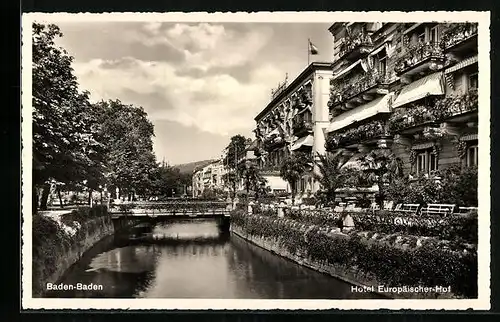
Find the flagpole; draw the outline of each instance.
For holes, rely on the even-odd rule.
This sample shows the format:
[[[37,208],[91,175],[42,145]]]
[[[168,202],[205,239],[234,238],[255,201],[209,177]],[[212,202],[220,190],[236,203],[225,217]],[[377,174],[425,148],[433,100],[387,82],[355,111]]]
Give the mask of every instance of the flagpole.
[[[310,62],[310,40],[308,37],[307,50],[307,66],[309,66]]]

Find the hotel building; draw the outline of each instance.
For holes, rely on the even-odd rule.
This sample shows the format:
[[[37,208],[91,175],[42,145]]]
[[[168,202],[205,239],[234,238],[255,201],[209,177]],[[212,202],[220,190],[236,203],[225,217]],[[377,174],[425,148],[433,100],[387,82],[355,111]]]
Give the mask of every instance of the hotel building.
[[[271,102],[255,117],[256,127],[254,131],[258,147],[256,155],[259,159],[258,163],[264,176],[273,191],[290,191],[289,185],[279,175],[280,165],[287,156],[297,151],[307,152],[313,155],[317,153],[325,153],[325,136],[324,131],[329,124],[328,105],[332,70],[331,63],[313,62],[294,80],[289,84],[283,82],[273,94]],[[313,193],[319,189],[319,185],[315,180],[312,174],[313,169],[308,173],[297,184],[299,195]]]
[[[476,166],[478,161],[477,150],[478,95],[477,24],[461,23],[448,24],[440,23],[334,23],[329,30],[334,38],[334,59],[329,106],[330,124],[327,129],[326,150],[332,152],[336,151],[354,159],[374,149],[391,149],[402,161],[406,175],[417,176],[424,174],[432,175],[433,171],[445,168],[453,164],[462,164],[466,166]]]
[[[255,117],[256,155],[263,174],[273,190],[291,190],[279,175],[280,164],[289,154],[298,151],[313,153],[339,153],[354,163],[363,155],[375,149],[389,149],[402,160],[405,174],[413,176],[425,174],[432,176],[433,171],[455,164],[474,167],[478,162],[478,138],[477,134],[478,118],[478,61],[477,24],[467,23],[335,23],[328,29],[333,36],[334,56],[331,63],[312,62],[291,84],[282,84],[274,93],[270,103]],[[298,186],[300,195],[319,190],[319,185],[313,178],[312,171],[304,175]]]

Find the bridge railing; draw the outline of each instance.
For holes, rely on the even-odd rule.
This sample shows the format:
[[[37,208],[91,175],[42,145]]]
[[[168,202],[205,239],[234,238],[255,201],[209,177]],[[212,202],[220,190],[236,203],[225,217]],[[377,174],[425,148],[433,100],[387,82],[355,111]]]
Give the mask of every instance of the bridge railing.
[[[118,213],[125,212],[132,214],[140,214],[150,216],[170,214],[168,215],[215,215],[223,213],[229,213],[229,204],[225,202],[213,201],[198,201],[194,202],[190,201],[171,201],[167,202],[145,202],[130,204],[127,205],[127,211],[117,211]]]

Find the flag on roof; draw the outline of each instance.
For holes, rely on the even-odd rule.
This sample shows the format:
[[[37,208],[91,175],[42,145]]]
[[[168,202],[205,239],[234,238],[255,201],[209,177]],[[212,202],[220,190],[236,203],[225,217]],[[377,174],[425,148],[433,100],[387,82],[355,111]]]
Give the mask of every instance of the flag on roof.
[[[317,55],[319,52],[316,46],[309,40],[309,51],[311,55]]]

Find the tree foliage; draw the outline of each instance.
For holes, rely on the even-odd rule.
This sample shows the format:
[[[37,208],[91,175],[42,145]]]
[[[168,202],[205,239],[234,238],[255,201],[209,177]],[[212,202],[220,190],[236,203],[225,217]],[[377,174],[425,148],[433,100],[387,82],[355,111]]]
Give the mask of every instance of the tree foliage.
[[[93,108],[89,102],[89,93],[78,91],[78,83],[71,66],[73,59],[65,50],[55,44],[55,39],[62,36],[60,29],[55,25],[45,25],[34,22],[33,27],[32,45],[33,59],[32,65],[33,85],[32,99],[33,111],[33,180],[34,186],[44,186],[44,190],[41,207],[45,208],[48,195],[48,182],[56,182],[69,185],[81,185],[85,179],[90,185],[101,180],[105,162],[101,159],[104,145],[98,141],[99,131]],[[38,204],[36,189],[34,189],[35,205]]]
[[[326,154],[317,154],[317,160],[316,164],[319,172],[315,174],[315,178],[319,181],[321,188],[318,192],[318,198],[323,205],[331,205],[335,202],[336,190],[345,186],[351,174],[351,170],[343,168],[346,162],[345,158],[343,158],[338,154],[332,154],[328,153]]]
[[[247,138],[239,134],[231,137],[230,142],[226,148],[226,154],[224,157],[224,163],[229,169],[236,170],[238,167],[238,159],[242,156],[245,151],[247,147]]]
[[[157,166],[153,149],[152,139],[154,135],[154,127],[147,117],[147,113],[140,107],[124,104],[118,100],[110,100],[97,103],[96,106],[99,110],[99,119],[102,129],[102,135],[108,148],[106,159],[109,171],[107,174],[110,186],[117,187],[122,191],[126,193],[135,192],[141,194],[146,194]]]
[[[312,159],[310,155],[305,153],[298,152],[290,155],[284,160],[280,169],[280,176],[286,181],[290,184],[292,195],[292,203],[294,204],[295,200],[295,196],[297,189],[297,181],[301,179],[304,174],[311,169],[312,163]]]
[[[381,207],[387,196],[387,187],[394,183],[398,179],[403,178],[402,161],[393,153],[387,149],[376,149],[378,150],[373,150],[359,159],[361,166],[361,171],[358,172],[359,178],[359,182],[366,185],[370,185],[377,184],[379,191],[377,195],[377,200]]]

